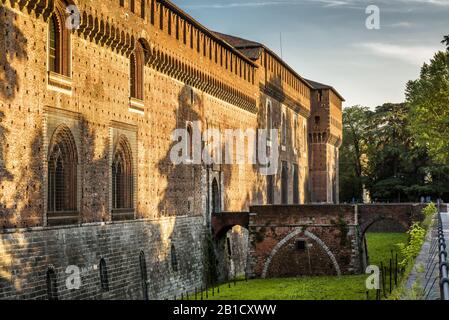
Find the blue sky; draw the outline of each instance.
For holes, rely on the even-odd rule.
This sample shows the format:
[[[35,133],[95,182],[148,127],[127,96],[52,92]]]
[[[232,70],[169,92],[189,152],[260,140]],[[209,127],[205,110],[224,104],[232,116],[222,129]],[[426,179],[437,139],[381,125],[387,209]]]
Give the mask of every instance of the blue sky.
[[[385,102],[402,102],[404,98],[404,90],[407,81],[418,77],[421,65],[430,59],[436,51],[445,49],[440,43],[444,34],[449,34],[449,0],[381,0],[375,1],[353,0],[173,0],[176,4],[207,27],[213,30],[238,36],[263,43],[280,55],[280,34],[282,33],[283,59],[304,77],[335,86],[346,99],[345,106],[361,104],[372,108]],[[380,12],[380,30],[368,30],[364,24],[368,16],[365,12],[367,5],[378,5]]]

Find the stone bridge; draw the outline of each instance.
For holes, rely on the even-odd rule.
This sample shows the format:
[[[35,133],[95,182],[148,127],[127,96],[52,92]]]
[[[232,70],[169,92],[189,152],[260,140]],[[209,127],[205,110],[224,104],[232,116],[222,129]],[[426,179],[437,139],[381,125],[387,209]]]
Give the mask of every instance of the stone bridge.
[[[365,240],[365,233],[370,227],[379,222],[384,221],[379,227],[388,229],[392,224],[398,225],[402,231],[408,230],[413,222],[422,220],[422,210],[425,205],[407,204],[370,204],[366,205],[321,205],[275,206],[254,206],[250,208],[250,212],[237,213],[228,212],[217,214],[212,217],[212,229],[220,247],[224,242],[219,240],[224,238],[227,232],[237,225],[244,227],[249,230],[249,253],[247,271],[248,275],[255,278],[276,277],[291,277],[307,275],[327,275],[358,274],[363,272],[368,262]]]

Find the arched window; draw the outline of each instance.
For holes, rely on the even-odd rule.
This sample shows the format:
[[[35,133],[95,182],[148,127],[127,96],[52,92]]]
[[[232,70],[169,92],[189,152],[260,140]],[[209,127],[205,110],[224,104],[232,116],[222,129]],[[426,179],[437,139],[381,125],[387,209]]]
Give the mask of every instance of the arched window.
[[[288,204],[288,166],[287,162],[282,162],[282,166],[281,183],[281,201],[283,205]]]
[[[49,20],[48,45],[48,71],[60,74],[69,77],[71,76],[70,63],[71,65],[71,36],[70,29],[65,27],[66,12],[67,4],[62,1],[55,1],[55,8],[53,13]]]
[[[189,122],[187,125],[187,136],[188,134],[187,146],[188,158],[189,160],[193,160],[193,129],[191,124]]]
[[[214,177],[212,184],[212,214],[221,212],[220,195],[219,186],[217,181]]]
[[[144,100],[144,64],[145,56],[144,49],[140,41],[137,41],[135,51],[131,54],[130,59],[130,91],[131,97],[140,100]]]
[[[287,121],[285,112],[283,112],[282,115],[282,132],[282,145],[285,146],[286,146],[287,142]]]
[[[274,175],[268,175],[267,178],[267,204],[271,205],[274,204]]]
[[[141,273],[142,286],[143,294],[143,298],[144,300],[148,300],[149,299],[148,294],[148,282],[147,269],[145,255],[143,251],[141,251],[139,257],[139,262]]]
[[[146,13],[146,9],[145,11],[146,5],[146,0],[141,0],[141,18],[144,19],[145,19]]]
[[[53,267],[49,267],[46,273],[47,292],[48,300],[58,300],[57,284],[57,280],[56,273]]]
[[[106,262],[104,258],[103,257],[100,261],[99,266],[100,279],[101,287],[102,291],[107,292],[109,291],[109,284],[107,267]]]
[[[174,272],[178,272],[178,262],[177,257],[176,250],[174,245],[171,245],[171,252],[170,250],[171,256],[171,265]]]
[[[78,162],[76,146],[73,136],[69,128],[63,125],[56,129],[51,140],[49,149],[48,166],[48,213],[56,213],[77,212],[77,168]]]
[[[113,213],[119,213],[134,212],[134,207],[133,182],[134,181],[133,172],[133,161],[131,149],[127,137],[121,136],[117,143],[114,151],[114,155],[112,167],[112,205]]]
[[[293,203],[295,204],[299,204],[299,178],[298,165],[294,164],[293,167]]]
[[[271,130],[272,128],[272,111],[271,102],[269,101],[267,101],[266,116],[267,130]],[[271,139],[270,132],[268,132],[269,141]]]

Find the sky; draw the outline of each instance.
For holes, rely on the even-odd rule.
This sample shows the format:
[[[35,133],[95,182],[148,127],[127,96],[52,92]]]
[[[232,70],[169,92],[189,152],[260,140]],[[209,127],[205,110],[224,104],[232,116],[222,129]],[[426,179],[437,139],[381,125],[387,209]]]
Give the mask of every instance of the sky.
[[[449,0],[379,0],[375,1],[357,0],[172,0],[176,4],[201,23],[212,30],[237,36],[262,43],[278,54],[303,77],[334,86],[346,100],[344,106],[362,105],[372,108],[387,102],[399,103],[405,101],[405,88],[407,81],[418,78],[422,64],[429,61],[438,50],[444,50],[444,46],[440,43],[444,35],[449,35]],[[366,21],[370,15],[365,12],[369,5],[376,5],[379,9],[380,29],[367,29]]]

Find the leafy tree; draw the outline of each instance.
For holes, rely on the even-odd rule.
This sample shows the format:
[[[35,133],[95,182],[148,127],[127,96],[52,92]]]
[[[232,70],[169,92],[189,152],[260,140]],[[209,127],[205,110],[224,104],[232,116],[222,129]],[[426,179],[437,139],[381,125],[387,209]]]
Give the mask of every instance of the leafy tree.
[[[437,164],[429,157],[426,147],[418,146],[409,127],[410,115],[410,106],[404,103],[398,104],[387,103],[376,108],[374,112],[366,108],[357,106],[344,110],[344,139],[341,151],[340,175],[341,189],[341,202],[349,202],[353,199],[361,201],[363,185],[369,190],[372,200],[376,201],[393,202],[419,201],[422,196],[430,196],[434,198],[449,193],[447,182],[449,171],[449,167]]]
[[[422,68],[420,78],[407,84],[406,93],[406,97],[407,101],[410,106],[410,129],[414,137],[419,145],[428,149],[432,157],[442,164],[449,164],[449,51],[436,53],[430,64],[425,63]]]
[[[442,42],[441,43],[446,45],[448,52],[449,50],[449,34],[448,36],[444,36],[444,38]]]
[[[366,107],[358,106],[354,106],[343,110],[343,143],[340,152],[340,200],[344,202],[351,202],[354,200],[360,202],[362,201],[363,184],[366,168],[366,154],[367,148],[366,133],[368,126],[368,118],[371,111]]]

